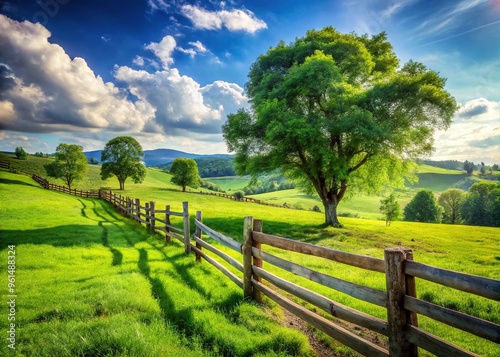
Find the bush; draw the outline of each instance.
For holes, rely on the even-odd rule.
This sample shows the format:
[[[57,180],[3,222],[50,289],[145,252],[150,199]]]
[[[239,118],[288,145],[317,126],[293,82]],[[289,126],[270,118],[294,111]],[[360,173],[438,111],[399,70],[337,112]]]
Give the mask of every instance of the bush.
[[[244,193],[241,191],[237,191],[233,193],[233,197],[237,200],[242,200],[244,197]]]
[[[26,160],[28,156],[28,153],[21,147],[16,147],[15,151],[15,155],[17,158],[18,159],[22,160]]]
[[[314,207],[313,205],[312,211],[317,212],[321,212],[321,210],[319,206],[315,205]]]

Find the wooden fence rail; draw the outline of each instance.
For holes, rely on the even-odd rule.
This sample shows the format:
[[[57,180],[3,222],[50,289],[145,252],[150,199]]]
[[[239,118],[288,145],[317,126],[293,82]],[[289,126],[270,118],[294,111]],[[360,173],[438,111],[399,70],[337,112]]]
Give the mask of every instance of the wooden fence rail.
[[[204,258],[243,289],[244,297],[259,300],[265,295],[302,319],[347,346],[366,356],[417,357],[419,347],[439,356],[478,356],[473,353],[418,328],[418,315],[422,315],[498,344],[500,340],[500,325],[472,316],[421,300],[417,298],[415,278],[424,279],[452,288],[494,300],[500,302],[500,281],[442,269],[414,262],[411,250],[400,248],[384,249],[384,259],[353,254],[262,233],[262,221],[247,217],[244,222],[243,243],[223,235],[202,223],[202,212],[197,212],[195,223],[196,231],[193,237],[195,244],[191,248],[195,253],[197,262]],[[262,245],[268,245],[278,249],[316,256],[347,265],[384,274],[386,282],[385,291],[345,281],[321,272],[313,270],[271,254],[262,250]],[[263,262],[277,267],[351,296],[385,308],[387,312],[387,321],[336,302],[318,293],[291,282],[264,269]],[[282,294],[279,290],[314,306],[331,316],[388,337],[388,349],[383,348],[349,331],[327,318],[304,307]],[[242,263],[202,239],[203,233],[225,246],[241,254]],[[206,254],[204,248],[225,261],[244,274],[241,279],[219,262]]]

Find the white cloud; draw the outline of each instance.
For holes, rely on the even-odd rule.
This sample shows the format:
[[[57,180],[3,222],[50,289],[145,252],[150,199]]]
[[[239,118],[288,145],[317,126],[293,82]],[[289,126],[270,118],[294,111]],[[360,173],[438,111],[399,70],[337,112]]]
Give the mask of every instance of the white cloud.
[[[136,65],[141,67],[144,66],[145,62],[143,57],[139,56],[136,56],[132,62]]]
[[[230,11],[225,10],[217,11],[211,11],[192,5],[184,5],[181,9],[182,13],[193,22],[194,26],[201,29],[218,30],[224,26],[231,31],[243,31],[251,33],[255,33],[259,30],[267,28],[267,25],[264,21],[257,18],[254,13],[246,9],[234,9]]]
[[[194,41],[196,42],[188,42],[188,44],[189,44],[195,48],[196,48],[197,52],[202,53],[203,53],[208,51],[206,47],[199,41]]]
[[[490,164],[495,163],[500,163],[500,102],[490,101],[483,98],[478,98],[467,102],[460,107],[450,128],[446,131],[438,131],[435,136],[435,145],[437,150],[433,157],[439,160],[455,159],[458,160],[467,160],[477,162],[483,161]]]
[[[140,129],[148,118],[141,109],[126,99],[126,95],[112,83],[106,83],[90,69],[84,59],[77,57],[71,59],[60,46],[49,42],[50,32],[40,24],[34,24],[27,21],[20,23],[0,14],[0,63],[6,64],[0,72],[0,81],[9,83],[9,87],[3,90],[0,99],[0,129],[6,130],[40,132],[76,130],[87,128],[105,128],[113,130],[121,130],[129,128]]]
[[[167,69],[175,62],[172,57],[172,53],[176,47],[176,43],[175,39],[171,36],[167,35],[158,43],[153,42],[144,47],[152,51],[153,51],[155,55],[159,58],[162,63],[164,68]]]

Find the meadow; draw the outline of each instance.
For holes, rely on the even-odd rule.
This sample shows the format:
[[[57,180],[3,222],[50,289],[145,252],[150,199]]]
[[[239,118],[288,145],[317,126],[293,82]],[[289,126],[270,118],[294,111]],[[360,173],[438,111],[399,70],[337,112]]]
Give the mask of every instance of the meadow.
[[[240,321],[252,334],[261,327],[251,323],[255,318],[274,324],[270,329],[281,328],[277,321],[283,312],[269,301],[265,301],[263,313],[256,305],[241,302],[242,292],[228,280],[205,263],[194,265],[194,258],[183,256],[181,244],[164,247],[159,237],[146,235],[138,224],[126,221],[102,201],[86,200],[42,190],[27,177],[2,172],[0,190],[3,197],[16,196],[0,209],[2,220],[10,223],[2,231],[13,240],[23,237],[18,244],[19,255],[30,259],[23,279],[27,281],[40,269],[43,274],[58,270],[58,274],[42,279],[56,284],[47,290],[37,287],[40,279],[32,278],[30,289],[35,295],[25,306],[31,307],[31,316],[43,308],[37,301],[47,293],[56,295],[61,288],[61,296],[76,302],[66,309],[59,298],[49,310],[50,323],[64,323],[58,332],[68,331],[67,340],[71,346],[71,336],[90,321],[104,323],[127,310],[137,314],[134,336],[143,336],[142,315],[147,312],[155,316],[157,332],[147,336],[154,340],[164,333],[175,347],[162,340],[163,348],[182,348],[194,346],[193,353],[249,355],[261,353],[306,355],[311,353],[303,336],[287,335],[294,351],[263,347],[250,350],[241,347],[238,341],[225,342],[225,333],[236,334],[223,326]],[[283,236],[340,250],[382,258],[384,248],[399,246],[411,247],[416,261],[439,267],[496,279],[500,279],[499,228],[394,222],[389,228],[380,220],[340,218],[345,227],[341,229],[324,228],[322,213],[271,207],[192,193],[183,193],[170,182],[170,176],[159,170],[148,169],[147,177],[143,184],[126,183],[123,195],[141,198],[141,202],[155,201],[158,208],[170,204],[173,210],[180,210],[184,201],[189,201],[191,219],[197,210],[202,210],[204,224],[241,242],[244,215],[264,220],[264,232]],[[500,307],[498,303],[456,292],[417,279],[417,294],[419,298],[500,323]],[[346,269],[343,265],[288,253],[284,258],[331,275],[384,290],[386,281],[376,273]],[[499,346],[422,317],[418,324],[439,336],[485,356],[500,356]],[[143,293],[140,300],[158,302],[151,310],[135,312],[133,301],[117,306],[110,302],[110,310],[100,316],[88,301],[93,294],[102,298],[102,289],[113,296],[112,290],[136,292],[142,285]],[[288,274],[287,279],[316,291],[341,303],[381,318],[386,318],[384,310]],[[220,321],[219,335],[213,337],[210,319],[197,318],[198,302],[206,308],[207,313]],[[60,197],[73,212],[75,222],[65,221],[70,217],[59,204]],[[107,336],[117,349],[122,346],[120,331],[117,336]],[[95,346],[103,334],[91,335],[81,335]],[[348,354],[352,352],[325,337],[335,350]],[[86,284],[90,285],[84,299],[74,290]],[[115,191],[119,183],[111,178],[105,183]],[[30,205],[19,204],[15,211],[5,209],[23,200]],[[34,214],[47,207],[51,209],[42,218]],[[147,341],[134,347],[140,352],[151,343]],[[36,331],[37,321],[29,320],[30,313],[27,309],[29,325]],[[66,253],[68,258],[58,260],[59,248]],[[128,276],[136,277],[140,283],[128,284]],[[38,264],[41,255],[50,267]],[[29,346],[36,342],[32,337],[25,342]],[[373,206],[379,205],[379,198],[374,198]],[[71,333],[66,323],[75,326]],[[1,252],[5,257],[5,242]],[[183,305],[177,299],[190,302]],[[270,272],[279,270],[269,266]],[[61,319],[56,311],[63,311]],[[129,297],[117,299],[126,302]],[[87,313],[81,313],[80,304]],[[229,254],[235,254],[220,247]],[[81,316],[83,321],[75,322]]]

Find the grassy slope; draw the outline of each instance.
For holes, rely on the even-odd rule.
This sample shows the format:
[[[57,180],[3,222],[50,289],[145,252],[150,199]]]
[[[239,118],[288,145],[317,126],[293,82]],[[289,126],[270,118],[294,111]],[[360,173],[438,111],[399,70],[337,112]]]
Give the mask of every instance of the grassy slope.
[[[1,261],[7,262],[7,244],[16,245],[17,341],[16,355],[41,356],[138,356],[271,355],[305,355],[309,353],[305,337],[296,332],[283,328],[272,318],[250,303],[243,303],[241,290],[207,264],[195,264],[193,256],[184,256],[182,244],[174,242],[165,247],[158,235],[149,236],[139,224],[123,219],[106,203],[99,200],[83,199],[40,189],[29,177],[0,171],[0,192],[3,201],[0,210],[2,221],[0,251]],[[7,319],[1,319],[0,330],[7,331]],[[5,342],[1,347],[0,355],[8,355]],[[6,284],[1,284],[0,295],[6,296]],[[7,280],[3,272],[3,281]]]

